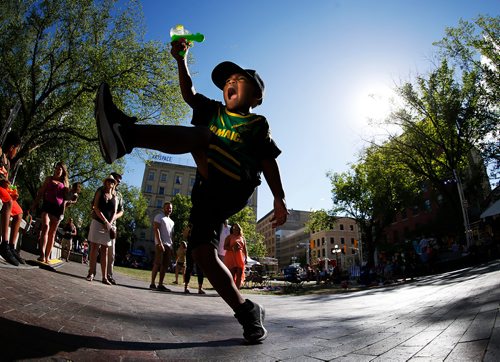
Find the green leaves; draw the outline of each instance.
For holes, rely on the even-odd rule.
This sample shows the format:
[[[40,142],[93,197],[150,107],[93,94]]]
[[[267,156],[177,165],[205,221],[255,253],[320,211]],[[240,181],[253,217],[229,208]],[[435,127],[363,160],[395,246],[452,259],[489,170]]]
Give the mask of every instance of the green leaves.
[[[188,109],[181,98],[176,81],[177,74],[166,45],[144,41],[141,9],[138,2],[121,3],[118,9],[113,1],[69,0],[47,0],[33,1],[2,1],[0,19],[0,60],[2,64],[0,71],[0,113],[6,119],[11,109],[18,101],[22,106],[12,128],[22,136],[22,145],[18,155],[19,160],[44,156],[72,146],[80,140],[92,145],[84,148],[86,154],[105,168],[104,162],[99,160],[99,156],[94,117],[94,98],[97,87],[103,81],[110,83],[115,102],[127,112],[138,116],[140,122],[169,123],[179,123],[186,117]],[[57,142],[62,138],[66,142]],[[39,149],[45,150],[34,154]]]

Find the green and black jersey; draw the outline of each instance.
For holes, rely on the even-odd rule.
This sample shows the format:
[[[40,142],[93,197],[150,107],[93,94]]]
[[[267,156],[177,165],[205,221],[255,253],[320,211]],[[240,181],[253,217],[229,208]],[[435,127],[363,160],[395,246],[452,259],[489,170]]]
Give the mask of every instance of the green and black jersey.
[[[209,169],[212,168],[232,179],[238,181],[248,181],[260,184],[261,163],[262,159],[275,159],[281,152],[274,142],[271,136],[268,123],[265,117],[255,114],[242,115],[230,112],[226,108],[221,102],[210,99],[200,94],[196,94],[200,105],[193,110],[192,124],[196,126],[207,126],[217,138],[210,145],[207,154]]]

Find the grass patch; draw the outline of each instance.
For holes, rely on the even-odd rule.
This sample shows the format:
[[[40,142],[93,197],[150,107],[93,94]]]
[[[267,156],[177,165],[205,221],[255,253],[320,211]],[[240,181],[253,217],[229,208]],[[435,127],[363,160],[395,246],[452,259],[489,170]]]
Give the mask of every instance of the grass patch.
[[[147,270],[117,266],[114,266],[114,271],[118,272],[127,276],[133,279],[143,281],[149,285],[151,282],[151,270]],[[176,285],[173,283],[175,280],[175,274],[167,272],[165,275],[164,282],[165,285]],[[190,280],[189,287],[191,289],[197,289],[198,285],[197,276],[192,276]],[[210,283],[207,278],[204,278],[203,289],[214,289]],[[182,286],[184,282],[183,281],[182,275],[179,275],[179,285]],[[158,282],[159,276],[159,272],[156,278],[156,283]]]
[[[339,285],[325,284],[316,284],[316,282],[306,282],[301,285],[293,285],[272,281],[270,287],[266,288],[244,288],[240,291],[244,294],[281,295],[311,295],[334,294],[353,292],[366,289],[366,287],[360,287],[355,284],[350,284],[348,288],[344,288]],[[146,270],[115,266],[114,271],[125,275],[133,279],[143,281],[149,285],[151,280],[151,270]],[[175,273],[166,273],[164,281],[164,285],[174,285],[175,277]],[[189,289],[198,289],[197,276],[192,276],[189,285]],[[209,290],[215,290],[206,277],[203,284],[203,288]],[[183,281],[182,276],[179,276],[179,286],[183,286]],[[157,282],[159,276],[157,276]]]

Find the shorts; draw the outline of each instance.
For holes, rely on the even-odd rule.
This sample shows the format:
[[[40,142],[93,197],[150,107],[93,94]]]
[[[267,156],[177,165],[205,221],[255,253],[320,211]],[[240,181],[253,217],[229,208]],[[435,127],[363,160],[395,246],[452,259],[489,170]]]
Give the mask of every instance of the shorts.
[[[172,249],[166,245],[164,245],[164,247],[165,251],[162,251],[160,245],[155,245],[155,253],[154,264],[158,265],[162,265],[166,267],[169,267],[170,262],[172,258]]]
[[[67,239],[63,238],[61,244],[61,248],[64,250],[72,250],[72,241]]]
[[[48,214],[60,219],[61,215],[63,215],[64,211],[64,204],[59,205],[55,203],[44,200],[42,206],[42,212],[48,213]]]
[[[8,190],[2,187],[0,187],[0,199],[2,203],[6,203],[12,201],[11,217],[12,216],[16,216],[24,213],[22,209],[16,200],[13,200],[11,195]]]
[[[252,182],[238,182],[222,175],[210,175],[210,179],[205,179],[198,174],[191,195],[192,207],[190,216],[191,230],[188,244],[194,249],[203,244],[211,244],[217,249],[219,242],[219,235],[223,222],[231,216],[237,213],[247,205],[249,200],[257,185]]]
[[[16,216],[24,213],[22,209],[16,200],[13,200],[11,212],[11,216]]]
[[[0,187],[0,200],[4,203],[8,202],[12,200],[12,198],[10,194],[6,188],[2,187]]]

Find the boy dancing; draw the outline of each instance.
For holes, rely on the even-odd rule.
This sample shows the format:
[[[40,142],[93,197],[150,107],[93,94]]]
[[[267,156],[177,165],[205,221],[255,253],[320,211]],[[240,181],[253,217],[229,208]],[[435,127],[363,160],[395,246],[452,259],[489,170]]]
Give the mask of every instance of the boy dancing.
[[[192,205],[190,220],[192,226],[189,243],[193,250],[193,257],[218,293],[233,310],[237,319],[243,328],[243,335],[248,343],[258,343],[268,337],[264,324],[265,311],[262,306],[243,297],[234,283],[229,271],[217,256],[218,235],[225,220],[245,207],[249,198],[259,183],[262,172],[274,197],[274,208],[273,227],[284,224],[288,214],[278,166],[276,159],[281,152],[272,139],[266,118],[250,112],[263,101],[264,83],[255,70],[244,69],[231,62],[224,62],[216,66],[212,73],[212,79],[216,86],[222,90],[225,104],[208,98],[195,91],[187,65],[186,55],[189,48],[184,40],[172,42],[171,53],[177,62],[181,94],[184,100],[193,110],[192,124],[196,127],[152,125],[135,125],[136,118],[127,116],[113,104],[109,86],[103,82],[99,89],[96,102],[96,118],[101,152],[106,162],[110,163],[130,152],[135,147],[151,149],[171,154],[191,153],[197,165],[197,178],[192,190]]]

